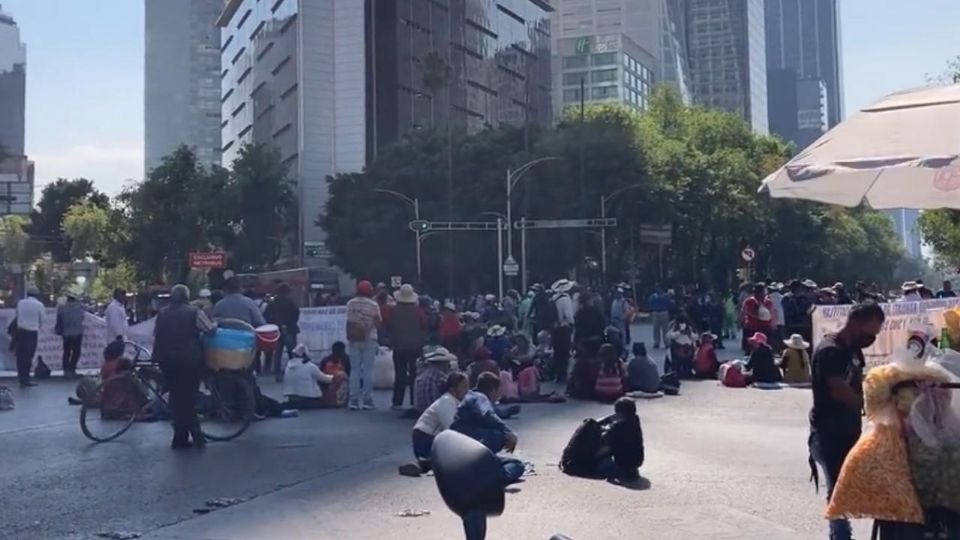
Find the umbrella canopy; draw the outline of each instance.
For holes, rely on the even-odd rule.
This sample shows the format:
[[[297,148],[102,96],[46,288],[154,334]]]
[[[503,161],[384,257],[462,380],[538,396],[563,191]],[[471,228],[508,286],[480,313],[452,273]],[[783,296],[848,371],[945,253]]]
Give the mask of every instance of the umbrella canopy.
[[[876,209],[895,208],[960,208],[960,85],[916,89],[890,95],[835,127],[764,180],[761,190],[767,190],[772,197],[803,199],[852,207],[865,203]]]

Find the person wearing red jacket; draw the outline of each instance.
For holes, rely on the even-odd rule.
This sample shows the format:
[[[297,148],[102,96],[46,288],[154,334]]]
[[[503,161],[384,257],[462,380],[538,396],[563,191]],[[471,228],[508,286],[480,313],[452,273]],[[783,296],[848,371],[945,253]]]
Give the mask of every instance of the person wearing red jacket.
[[[769,338],[772,336],[777,324],[775,309],[772,300],[767,297],[766,288],[763,284],[758,284],[753,287],[753,295],[745,299],[743,305],[743,324],[744,336],[750,336],[757,332],[761,332]]]
[[[448,302],[443,305],[438,331],[438,335],[441,345],[454,354],[460,356],[460,347],[462,340],[463,325],[457,312],[456,307],[452,302]]]

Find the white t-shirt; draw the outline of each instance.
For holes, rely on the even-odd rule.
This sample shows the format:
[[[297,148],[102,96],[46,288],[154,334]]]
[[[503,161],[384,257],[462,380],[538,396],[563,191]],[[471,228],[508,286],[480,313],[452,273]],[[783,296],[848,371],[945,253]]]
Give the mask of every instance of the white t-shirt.
[[[572,326],[574,323],[575,312],[574,314],[574,303],[568,294],[563,293],[556,298],[555,302],[558,314],[558,326]]]
[[[284,377],[283,386],[283,394],[287,396],[295,396],[307,398],[318,398],[322,397],[322,392],[318,383],[328,383],[332,380],[332,376],[323,373],[317,365],[309,361],[305,363],[297,359],[293,359],[287,366]]]
[[[43,304],[34,297],[28,297],[21,300],[17,303],[16,309],[17,327],[22,330],[34,332],[38,332],[42,326],[45,314],[45,308]]]
[[[108,305],[104,313],[104,317],[106,322],[107,330],[106,338],[108,342],[112,341],[118,337],[125,337],[127,329],[127,315],[124,305],[113,299]]]
[[[783,306],[783,295],[778,292],[774,292],[768,295],[773,304],[775,315],[775,324],[780,326],[784,325],[785,318],[785,314]]]
[[[455,418],[460,403],[451,393],[447,392],[435,401],[422,413],[414,427],[415,429],[427,434],[434,436],[445,430],[450,428]]]

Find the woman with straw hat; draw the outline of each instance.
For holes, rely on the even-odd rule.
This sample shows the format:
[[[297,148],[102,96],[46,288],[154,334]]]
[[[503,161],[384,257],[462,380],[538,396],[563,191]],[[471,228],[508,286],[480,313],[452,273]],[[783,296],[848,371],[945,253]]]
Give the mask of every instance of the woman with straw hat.
[[[419,306],[419,297],[410,284],[403,284],[394,295],[397,304],[393,309],[389,318],[386,322],[386,327],[393,350],[393,358],[395,373],[392,405],[394,409],[401,409],[406,389],[410,389],[410,405],[414,406],[414,384],[416,377],[416,361],[420,357],[425,340],[428,326],[426,316]]]
[[[792,384],[807,384],[811,381],[809,350],[810,344],[804,340],[800,334],[792,334],[790,338],[783,341],[786,346],[781,362],[781,367],[783,371],[783,379],[785,383]]]

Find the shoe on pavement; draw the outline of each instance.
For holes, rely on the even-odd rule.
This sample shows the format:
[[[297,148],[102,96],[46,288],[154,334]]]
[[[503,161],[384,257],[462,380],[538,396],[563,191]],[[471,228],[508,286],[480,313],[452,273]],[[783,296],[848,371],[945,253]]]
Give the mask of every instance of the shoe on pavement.
[[[360,409],[358,402],[352,401],[348,404],[348,409],[351,410],[355,411]]]
[[[361,410],[375,410],[376,408],[374,402],[370,401],[368,402],[364,402],[361,406]]]
[[[420,477],[422,473],[421,467],[417,464],[412,463],[408,463],[398,467],[398,471],[401,476],[414,477]]]

